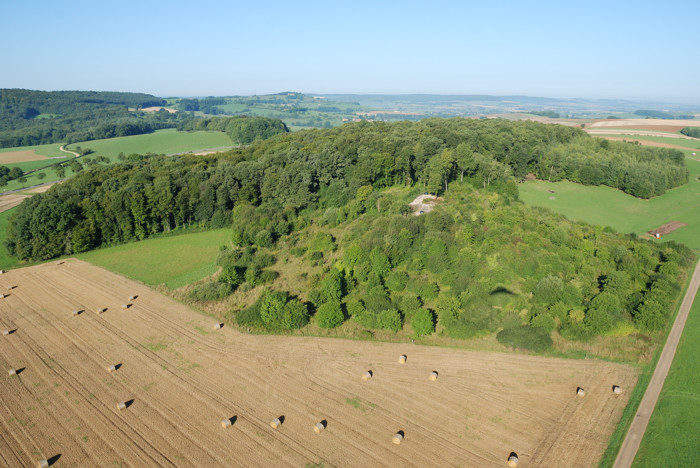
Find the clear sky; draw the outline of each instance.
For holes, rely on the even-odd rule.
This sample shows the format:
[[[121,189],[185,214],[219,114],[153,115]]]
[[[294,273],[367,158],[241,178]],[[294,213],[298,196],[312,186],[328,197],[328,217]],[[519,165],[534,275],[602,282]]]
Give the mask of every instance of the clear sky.
[[[311,93],[409,93],[522,95],[556,97],[623,98],[700,103],[700,0],[640,1],[617,0],[595,1],[477,1],[322,1],[122,0],[118,1],[0,0],[0,88],[107,90],[143,92],[164,96],[245,95],[292,91]]]

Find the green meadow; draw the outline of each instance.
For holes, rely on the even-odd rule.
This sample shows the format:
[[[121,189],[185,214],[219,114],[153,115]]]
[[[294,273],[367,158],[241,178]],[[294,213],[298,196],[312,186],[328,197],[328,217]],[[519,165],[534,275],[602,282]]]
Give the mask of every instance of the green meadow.
[[[664,195],[647,200],[636,198],[616,189],[604,186],[586,186],[566,181],[551,183],[539,180],[522,183],[519,187],[521,200],[530,205],[545,207],[573,219],[597,225],[608,226],[620,232],[641,234],[672,221],[681,221],[688,225],[664,236],[662,240],[674,240],[685,244],[697,251],[700,250],[700,182],[700,161],[688,158],[686,160],[691,173],[689,184],[667,191]]]
[[[220,245],[230,245],[231,229],[226,228],[215,230],[166,236],[112,247],[103,248],[77,255],[76,257],[151,286],[165,285],[169,289],[173,290],[209,276],[217,271],[215,261]]]
[[[120,152],[126,155],[135,153],[142,154],[149,153],[170,154],[194,151],[212,148],[230,148],[235,145],[230,138],[223,132],[179,132],[174,129],[163,129],[149,134],[137,135],[132,136],[82,142],[68,145],[66,149],[74,150],[78,146],[92,149],[95,153],[89,156],[103,155],[115,159]]]
[[[0,242],[0,269],[5,269],[5,270],[22,266],[17,258],[9,256],[2,242]],[[16,210],[16,207],[0,213],[0,241],[4,241],[7,227],[9,219]]]
[[[39,145],[31,146],[15,147],[5,148],[0,148],[0,160],[2,157],[2,153],[33,150],[38,154],[44,156],[48,158],[71,156],[67,153],[63,152],[59,149],[62,144],[60,143],[54,143],[52,144]]]
[[[700,429],[700,360],[696,359],[700,352],[700,300],[696,298],[687,321],[672,365],[633,464],[634,468],[642,468],[697,466],[699,453],[698,436]]]

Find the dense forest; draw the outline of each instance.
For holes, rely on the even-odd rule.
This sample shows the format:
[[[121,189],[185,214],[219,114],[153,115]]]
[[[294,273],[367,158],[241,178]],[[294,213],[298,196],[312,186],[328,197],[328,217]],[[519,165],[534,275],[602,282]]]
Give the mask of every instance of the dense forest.
[[[684,128],[680,130],[680,133],[687,136],[694,138],[700,138],[700,127],[684,127]]]
[[[288,126],[278,119],[259,117],[239,116],[237,117],[216,117],[193,119],[182,122],[177,127],[179,131],[218,131],[226,133],[233,141],[242,144],[249,144],[255,141],[269,138],[280,133],[284,133],[289,132]]]
[[[516,180],[528,174],[594,183],[590,169],[600,168],[600,183],[613,180],[634,192],[633,176],[653,180],[659,170],[666,178],[648,190],[664,189],[688,179],[678,152],[594,139],[576,129],[537,123],[456,119],[387,124],[362,122],[333,129],[286,133],[214,156],[131,157],[117,166],[94,166],[69,180],[23,202],[9,222],[6,245],[9,253],[22,259],[45,259],[136,239],[187,226],[232,227],[232,242],[238,247],[222,251],[217,263],[223,268],[218,279],[192,289],[193,300],[221,299],[240,287],[248,289],[276,281],[275,252],[283,248],[325,268],[300,291],[269,291],[254,305],[235,314],[238,324],[270,330],[298,328],[308,322],[311,313],[320,327],[336,327],[351,317],[363,327],[396,330],[411,322],[416,335],[430,334],[435,328],[456,339],[502,330],[498,340],[520,346],[548,346],[553,329],[572,340],[605,333],[627,323],[646,331],[661,329],[672,312],[692,256],[687,248],[669,243],[663,246],[595,228],[519,203]],[[411,196],[424,191],[444,195],[445,203],[424,216],[412,216],[403,193]],[[224,120],[212,119],[206,125],[220,125]],[[346,234],[340,243],[338,229]]]
[[[0,147],[26,146],[60,142],[72,143],[82,141],[140,134],[163,128],[175,127],[180,119],[192,118],[189,114],[171,114],[163,110],[152,113],[142,113],[138,109],[151,106],[161,106],[165,104],[164,100],[151,95],[135,93],[74,91],[61,91],[49,92],[18,89],[0,89]]]
[[[307,208],[345,207],[351,211],[356,209],[352,201],[358,189],[367,186],[378,190],[396,185],[417,187],[438,194],[447,190],[450,183],[457,180],[516,199],[518,195],[516,180],[530,173],[552,180],[566,179],[587,184],[607,183],[639,196],[651,196],[688,181],[682,153],[672,149],[644,147],[592,138],[575,128],[531,122],[510,122],[502,120],[473,120],[454,118],[390,124],[361,122],[327,130],[312,130],[293,134],[285,133],[212,157],[162,157],[141,158],[111,167],[97,167],[79,174],[75,178],[23,203],[9,228],[8,243],[10,253],[22,259],[45,259],[81,251],[101,245],[124,242],[192,223],[230,224],[230,211],[239,203],[259,204],[274,202],[294,212]],[[250,128],[268,129],[269,121],[258,118],[213,119],[194,121],[207,127],[240,128],[239,123],[263,122]],[[285,124],[273,122],[272,129],[281,131]]]

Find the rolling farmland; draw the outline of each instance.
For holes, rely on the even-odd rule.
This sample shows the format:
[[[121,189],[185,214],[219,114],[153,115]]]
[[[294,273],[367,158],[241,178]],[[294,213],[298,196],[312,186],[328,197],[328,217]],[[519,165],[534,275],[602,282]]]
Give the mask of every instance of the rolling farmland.
[[[3,413],[0,423],[0,453],[5,464],[26,466],[42,459],[59,460],[62,466],[109,465],[192,466],[233,464],[249,466],[316,463],[338,466],[381,465],[504,466],[511,451],[519,454],[521,466],[596,465],[627,401],[628,392],[612,393],[612,384],[631,390],[639,372],[633,367],[595,360],[570,360],[393,344],[313,338],[244,335],[227,328],[216,330],[213,321],[143,286],[83,262],[70,260],[10,271],[2,276],[3,284],[16,286],[0,303],[0,328],[16,331],[0,340],[0,361],[5,372],[0,379]],[[406,435],[400,446],[390,442],[398,430]],[[327,428],[317,435],[312,427],[323,420]],[[275,430],[268,424],[283,415],[283,423]],[[585,388],[586,397],[576,397],[577,386]],[[405,365],[397,364],[400,354],[409,356]],[[18,375],[8,376],[9,368],[22,369]],[[370,380],[361,379],[367,370],[374,372]],[[428,377],[433,370],[440,376],[433,382]],[[233,423],[225,430],[220,424],[227,419]],[[128,408],[118,410],[119,402],[129,402]],[[119,365],[115,372],[108,372],[109,365]]]

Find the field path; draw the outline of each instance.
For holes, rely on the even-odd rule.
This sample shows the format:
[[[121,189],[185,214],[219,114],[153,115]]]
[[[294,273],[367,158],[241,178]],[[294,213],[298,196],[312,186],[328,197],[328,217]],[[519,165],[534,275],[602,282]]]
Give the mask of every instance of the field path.
[[[614,468],[626,468],[631,467],[654,409],[673,360],[681,335],[700,283],[700,260],[697,265],[675,321],[649,384],[616,459]]]
[[[72,154],[78,157],[81,155],[76,152],[75,152],[68,150],[64,149],[64,148],[63,144],[59,149],[60,151]]]

